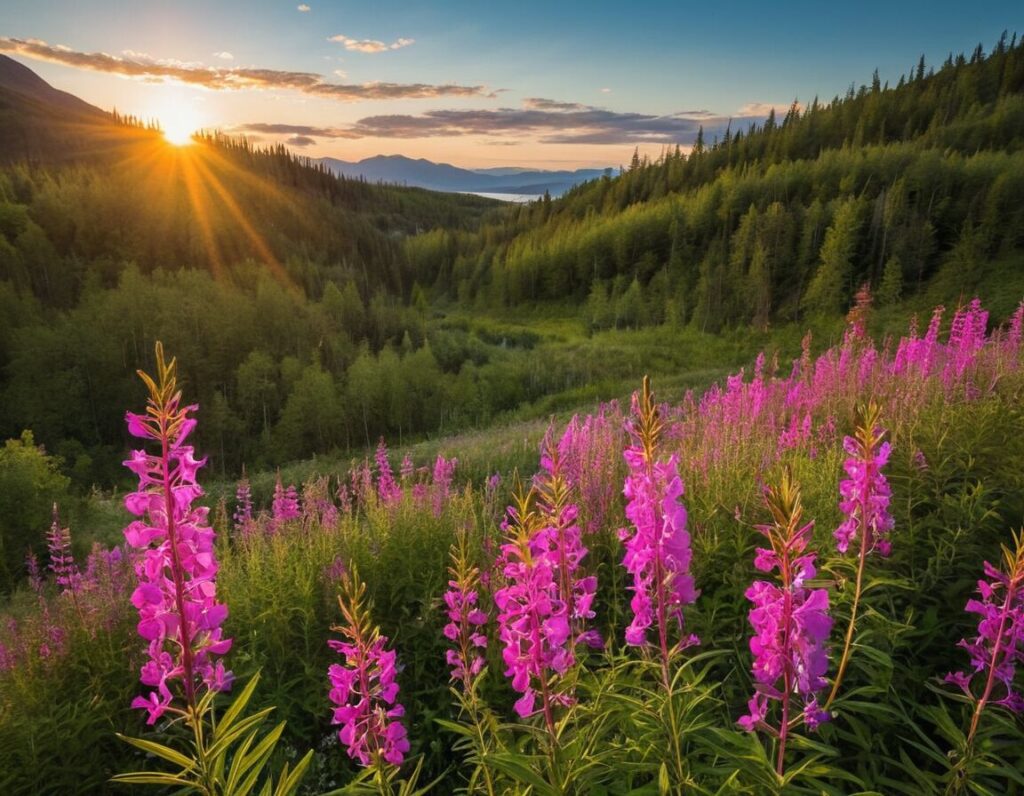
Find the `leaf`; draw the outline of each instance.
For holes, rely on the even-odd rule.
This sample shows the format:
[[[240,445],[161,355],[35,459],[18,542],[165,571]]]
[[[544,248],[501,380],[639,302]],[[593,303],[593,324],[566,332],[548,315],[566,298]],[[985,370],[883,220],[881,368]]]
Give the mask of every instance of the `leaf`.
[[[152,741],[126,736],[118,733],[117,737],[129,744],[181,767],[185,771],[190,771],[197,765],[195,760],[171,748]]]
[[[457,734],[469,737],[474,737],[474,732],[472,728],[460,723],[438,718],[434,718],[434,722],[441,727]]]
[[[286,765],[284,770],[281,775],[277,787],[274,792],[275,796],[288,796],[296,790],[312,760],[313,756],[313,750],[309,750],[304,756],[296,765],[293,770],[289,772]]]
[[[155,772],[150,773],[146,772],[137,772],[112,776],[111,781],[126,784],[155,784],[159,785],[193,787],[194,783],[180,776]]]
[[[244,758],[242,765],[243,769],[249,769],[249,773],[240,782],[233,796],[245,796],[255,784],[262,771],[263,767],[270,756],[285,727],[285,722],[281,722],[262,739]]]
[[[242,712],[252,696],[260,679],[260,672],[257,671],[246,685],[244,689],[233,699],[232,703],[221,718],[216,725],[216,732],[226,732],[231,725]]]
[[[658,780],[659,795],[666,796],[670,793],[671,783],[666,763],[662,762],[659,769]]]
[[[229,746],[248,731],[255,729],[274,709],[268,708],[252,716],[244,718],[231,728],[226,734],[221,735],[219,726],[215,731],[215,740],[206,753],[211,759],[215,759],[225,754]]]
[[[558,790],[548,783],[528,765],[524,765],[517,757],[511,754],[495,753],[481,756],[483,760],[522,783],[526,783],[532,786],[540,793],[552,796],[559,796]]]

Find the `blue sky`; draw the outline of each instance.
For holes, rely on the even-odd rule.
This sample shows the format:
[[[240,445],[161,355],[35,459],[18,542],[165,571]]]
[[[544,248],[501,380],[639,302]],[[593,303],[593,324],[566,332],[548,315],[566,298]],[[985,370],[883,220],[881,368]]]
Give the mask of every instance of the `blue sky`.
[[[950,51],[969,51],[980,41],[988,49],[1003,29],[1024,31],[1022,3],[869,2],[856,4],[795,3],[577,2],[308,2],[309,11],[300,11],[298,2],[100,2],[96,0],[5,0],[0,11],[0,47],[54,84],[98,105],[184,125],[218,127],[290,144],[304,153],[355,159],[378,153],[400,153],[473,166],[504,164],[552,166],[615,165],[627,161],[635,145],[653,154],[669,143],[689,144],[698,123],[712,129],[726,118],[759,118],[768,106],[842,94],[851,82],[867,82],[877,66],[883,80],[896,80],[924,53],[929,63],[941,62]],[[105,52],[116,61],[88,57]]]

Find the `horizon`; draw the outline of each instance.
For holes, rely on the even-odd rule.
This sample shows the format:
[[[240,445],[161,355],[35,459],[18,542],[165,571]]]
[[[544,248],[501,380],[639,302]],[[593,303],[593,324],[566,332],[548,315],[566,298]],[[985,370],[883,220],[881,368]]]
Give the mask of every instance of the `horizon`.
[[[651,157],[677,145],[687,150],[702,125],[709,141],[731,124],[733,130],[763,121],[772,109],[782,114],[795,102],[826,101],[870,80],[874,70],[892,86],[923,56],[929,66],[981,44],[986,48],[1021,22],[1021,11],[1007,2],[980,4],[965,23],[959,4],[915,2],[895,8],[877,3],[855,16],[842,9],[795,3],[782,12],[743,1],[725,22],[712,9],[648,2],[633,7],[627,17],[612,3],[562,5],[555,9],[533,2],[519,6],[514,19],[497,10],[452,3],[430,10],[399,0],[366,8],[354,3],[230,2],[211,8],[192,0],[168,10],[153,2],[134,3],[127,22],[124,3],[58,1],[45,7],[18,0],[0,9],[0,51],[33,70],[47,82],[101,108],[156,121],[179,139],[200,128],[245,136],[257,144],[284,144],[299,155],[357,161],[388,153],[471,169],[510,167],[550,170],[617,167],[628,163],[634,150]]]

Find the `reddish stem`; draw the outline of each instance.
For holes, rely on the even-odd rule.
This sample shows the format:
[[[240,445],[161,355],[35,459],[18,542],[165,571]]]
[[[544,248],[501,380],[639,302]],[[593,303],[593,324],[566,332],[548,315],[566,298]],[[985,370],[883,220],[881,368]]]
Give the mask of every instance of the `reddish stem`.
[[[979,724],[980,718],[994,687],[995,675],[997,668],[1007,621],[1015,592],[1014,585],[1012,579],[1007,588],[1006,596],[1001,610],[1000,623],[988,668],[988,674],[984,690],[976,705],[973,715],[967,739],[967,746],[970,747]]]
[[[185,610],[185,591],[184,574],[180,559],[174,514],[174,500],[169,463],[169,442],[166,419],[161,424],[160,435],[162,450],[161,457],[168,541],[171,547],[172,569],[172,579],[174,584],[176,609],[179,616],[179,632],[182,655],[183,678],[186,700],[190,708],[195,708],[195,685],[193,675],[193,654],[188,629],[188,622]]]
[[[792,608],[792,596],[790,582],[790,569],[788,541],[782,548],[780,573],[783,581],[784,598],[782,631],[783,635],[783,656],[784,660],[782,706],[782,714],[779,732],[779,743],[776,767],[777,775],[781,777],[784,771],[784,759],[789,727],[790,700],[792,687],[791,682],[790,627]]]

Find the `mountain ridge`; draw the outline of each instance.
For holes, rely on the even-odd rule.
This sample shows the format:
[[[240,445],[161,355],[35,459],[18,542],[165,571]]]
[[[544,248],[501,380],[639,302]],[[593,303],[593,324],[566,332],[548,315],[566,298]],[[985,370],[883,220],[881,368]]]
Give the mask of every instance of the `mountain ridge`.
[[[558,196],[578,185],[610,173],[612,169],[543,170],[520,167],[503,167],[475,170],[458,167],[448,163],[439,163],[423,158],[412,158],[402,155],[376,155],[356,162],[327,157],[314,159],[313,163],[320,163],[339,176],[364,179],[370,182],[383,182],[449,192],[468,192],[543,195],[546,191],[553,196]]]

